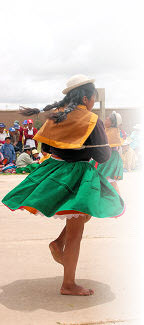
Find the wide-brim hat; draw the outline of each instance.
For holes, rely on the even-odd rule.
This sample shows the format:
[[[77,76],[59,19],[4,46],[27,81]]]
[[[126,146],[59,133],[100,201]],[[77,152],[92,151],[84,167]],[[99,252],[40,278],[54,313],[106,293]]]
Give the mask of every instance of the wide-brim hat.
[[[75,75],[68,80],[67,85],[66,83],[67,88],[66,88],[61,92],[64,94],[66,94],[71,90],[80,86],[90,83],[94,83],[95,81],[95,79],[92,79],[87,76],[80,74],[76,75]]]
[[[19,122],[20,121],[16,120],[15,119],[14,124],[19,124]]]
[[[31,147],[29,145],[25,145],[24,148],[24,150],[31,150]]]
[[[117,123],[117,127],[121,125],[122,123],[122,118],[120,114],[118,113],[115,112],[117,111],[113,111],[112,114],[114,114],[116,118]]]

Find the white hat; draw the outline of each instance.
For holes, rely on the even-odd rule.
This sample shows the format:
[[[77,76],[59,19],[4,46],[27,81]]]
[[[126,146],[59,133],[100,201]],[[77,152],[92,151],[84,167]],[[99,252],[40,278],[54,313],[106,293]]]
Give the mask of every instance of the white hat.
[[[32,152],[33,155],[37,153],[40,153],[35,149],[33,149]]]
[[[114,114],[116,118],[117,123],[117,127],[121,125],[122,123],[122,118],[120,114],[115,112],[114,110],[112,113],[113,114]]]
[[[94,83],[95,81],[95,79],[91,79],[88,77],[84,75],[78,74],[80,75],[75,75],[69,79],[66,85],[67,85],[67,89],[66,87],[62,92],[63,94],[67,94],[69,91],[82,85],[84,85],[90,83]]]

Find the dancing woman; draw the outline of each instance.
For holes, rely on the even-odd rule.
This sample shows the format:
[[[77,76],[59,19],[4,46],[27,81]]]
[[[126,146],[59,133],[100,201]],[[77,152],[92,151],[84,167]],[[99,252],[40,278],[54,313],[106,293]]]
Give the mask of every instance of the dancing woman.
[[[123,162],[119,152],[123,143],[123,141],[120,136],[120,131],[119,127],[122,123],[122,119],[120,114],[114,111],[106,118],[105,125],[105,129],[108,140],[108,142],[111,148],[111,156],[109,160],[101,164],[96,165],[97,170],[106,178],[117,191],[120,196],[119,188],[117,182],[118,180],[122,180],[123,178]]]
[[[41,212],[47,217],[66,218],[66,225],[57,239],[50,244],[50,249],[55,260],[64,266],[64,277],[60,292],[65,295],[76,295],[85,296],[94,294],[93,289],[87,289],[77,285],[75,281],[75,275],[79,254],[81,241],[85,222],[89,220],[91,216],[99,218],[112,217],[121,215],[124,211],[124,202],[120,196],[104,177],[99,174],[94,166],[96,160],[101,164],[110,158],[110,150],[102,121],[98,117],[97,115],[91,112],[96,98],[97,92],[94,85],[94,79],[90,79],[83,75],[76,75],[69,80],[67,84],[67,88],[62,91],[66,95],[61,101],[45,107],[44,111],[51,111],[46,122],[34,137],[35,140],[44,143],[45,149],[52,155],[49,159],[45,161],[22,182],[4,197],[3,203],[12,210],[21,209],[25,209],[34,214]],[[29,110],[23,111],[23,114],[30,115],[38,112],[38,110]]]

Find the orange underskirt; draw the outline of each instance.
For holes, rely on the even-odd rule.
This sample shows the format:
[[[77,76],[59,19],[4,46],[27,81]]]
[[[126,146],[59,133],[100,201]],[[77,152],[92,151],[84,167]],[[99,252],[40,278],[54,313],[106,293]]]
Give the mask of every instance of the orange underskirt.
[[[60,211],[55,213],[55,215],[66,215],[73,214],[77,214],[88,215],[84,213],[79,211],[71,210],[63,210],[65,211]],[[33,214],[37,214],[38,212],[38,210],[34,208],[25,206],[23,208]]]

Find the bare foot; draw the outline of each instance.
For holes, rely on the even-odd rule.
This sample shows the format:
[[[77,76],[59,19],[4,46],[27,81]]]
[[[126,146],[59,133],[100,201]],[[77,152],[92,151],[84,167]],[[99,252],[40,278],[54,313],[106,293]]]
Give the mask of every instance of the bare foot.
[[[93,295],[94,293],[94,291],[90,289],[86,289],[82,287],[75,284],[68,286],[64,286],[64,285],[62,286],[60,292],[62,295],[66,295],[81,296],[86,296]]]
[[[54,241],[50,243],[49,246],[51,253],[55,261],[63,265],[63,255],[62,257],[63,251],[61,247],[60,247],[56,241]]]

